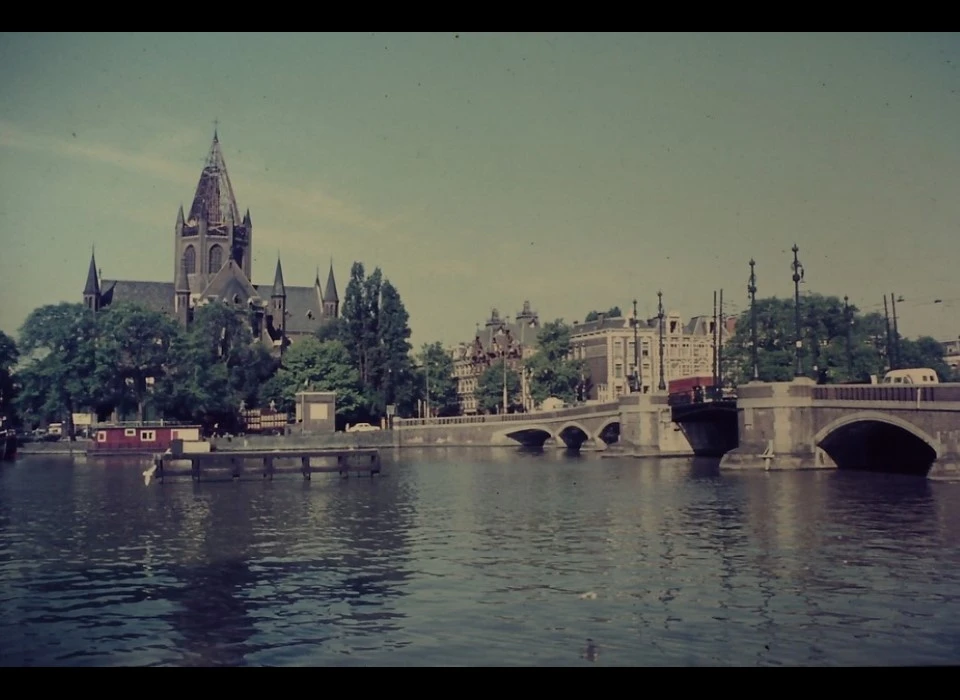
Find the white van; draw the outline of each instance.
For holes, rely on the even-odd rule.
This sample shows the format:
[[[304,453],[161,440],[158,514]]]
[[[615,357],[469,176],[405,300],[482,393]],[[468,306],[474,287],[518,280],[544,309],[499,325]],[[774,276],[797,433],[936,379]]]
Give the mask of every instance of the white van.
[[[883,380],[882,384],[907,384],[911,385],[922,384],[939,384],[939,379],[937,374],[933,369],[925,368],[916,368],[912,369],[902,369],[892,370],[886,373]]]

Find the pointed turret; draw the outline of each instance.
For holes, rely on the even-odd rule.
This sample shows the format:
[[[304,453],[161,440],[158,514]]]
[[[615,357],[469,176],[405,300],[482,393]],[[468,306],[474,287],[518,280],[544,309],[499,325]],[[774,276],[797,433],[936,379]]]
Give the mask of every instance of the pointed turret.
[[[278,255],[277,265],[276,266],[275,277],[272,290],[272,297],[281,297],[285,296],[285,287],[283,279],[281,263]]]
[[[249,208],[248,208],[243,218],[243,222],[242,223],[247,226],[249,226],[252,222],[250,214]]]
[[[316,271],[315,283],[315,287],[319,289],[321,286],[321,284],[319,276],[319,266],[317,266]]]
[[[95,259],[95,252],[92,248],[90,263],[88,269],[88,273],[83,293],[84,306],[93,311],[99,310],[100,306],[100,295],[101,291]]]
[[[206,220],[210,226],[218,226],[226,223],[229,214],[236,223],[240,218],[234,194],[216,132],[200,177],[187,221],[192,225],[202,220]]]
[[[323,296],[324,315],[329,318],[336,318],[338,315],[339,302],[333,269],[332,258],[331,258],[327,281]]]
[[[176,223],[178,230],[181,229],[185,221],[183,206],[181,202],[178,212]]]
[[[92,249],[90,262],[85,286],[83,292],[84,296],[91,295],[99,296],[100,292],[100,288],[95,259],[95,251]]]

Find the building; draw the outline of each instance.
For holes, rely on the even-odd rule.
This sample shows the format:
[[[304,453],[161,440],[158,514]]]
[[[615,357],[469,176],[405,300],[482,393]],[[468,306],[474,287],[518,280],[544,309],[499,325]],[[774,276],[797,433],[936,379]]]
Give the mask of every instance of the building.
[[[170,281],[133,281],[114,278],[103,279],[92,253],[83,294],[83,303],[94,312],[119,302],[136,302],[148,308],[175,317],[185,328],[192,320],[197,307],[211,303],[222,303],[249,315],[253,336],[277,352],[299,337],[313,335],[323,323],[338,316],[339,302],[331,259],[326,285],[321,287],[319,268],[313,286],[287,286],[284,281],[281,262],[278,257],[272,284],[252,284],[253,226],[249,208],[241,218],[216,131],[189,210],[186,214],[181,204],[174,228],[174,255]]]
[[[583,361],[590,372],[586,400],[603,402],[616,400],[620,395],[630,392],[630,379],[636,371],[635,359],[639,361],[638,390],[643,393],[656,392],[659,385],[660,362],[658,317],[640,321],[635,330],[632,317],[609,317],[601,313],[597,320],[573,324],[571,335],[571,357]],[[714,318],[706,316],[694,316],[685,323],[678,312],[671,311],[663,317],[664,381],[699,375],[713,376],[714,358]],[[729,319],[720,327],[721,347],[732,336],[733,321]],[[634,335],[640,345],[635,354]]]
[[[478,326],[473,339],[449,350],[453,363],[460,409],[463,415],[473,415],[479,412],[475,393],[479,378],[487,368],[496,363],[505,363],[506,369],[517,372],[521,379],[521,402],[523,409],[528,411],[533,409],[529,388],[529,380],[522,363],[536,352],[538,334],[540,327],[539,315],[532,310],[529,301],[524,301],[522,309],[511,322],[509,317],[501,318],[497,309],[493,309],[482,329]]]
[[[941,343],[944,355],[943,360],[954,372],[960,371],[960,338],[955,340],[945,341]]]

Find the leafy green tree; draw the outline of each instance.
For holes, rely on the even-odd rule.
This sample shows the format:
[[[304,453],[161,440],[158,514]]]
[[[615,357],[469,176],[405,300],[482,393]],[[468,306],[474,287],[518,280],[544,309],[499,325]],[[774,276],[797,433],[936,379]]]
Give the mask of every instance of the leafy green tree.
[[[441,342],[436,342],[429,344],[424,344],[419,355],[420,369],[420,382],[432,416],[443,417],[459,415],[459,405],[456,380],[454,376],[453,358],[443,349]]]
[[[525,362],[530,378],[530,394],[535,403],[540,404],[551,395],[571,403],[578,399],[578,388],[589,380],[589,371],[583,362],[569,358],[570,340],[570,328],[560,319],[543,324],[538,334],[538,351]]]
[[[72,414],[82,409],[94,409],[101,395],[97,382],[97,326],[94,314],[82,304],[61,303],[39,307],[30,313],[20,329],[20,351],[24,357],[30,358],[20,374],[24,391],[20,405],[34,420],[47,421],[58,419],[65,423],[65,433],[73,439],[74,433]]]
[[[914,340],[900,338],[897,361],[898,367],[909,368],[930,368],[936,371],[941,382],[952,381],[954,373],[944,360],[943,345],[930,336],[923,336]]]
[[[622,317],[622,313],[618,305],[609,309],[604,315],[608,318],[617,318]],[[594,310],[589,312],[585,318],[585,322],[590,322],[598,320],[600,316],[600,312]]]
[[[344,325],[341,318],[331,318],[322,323],[315,333],[315,337],[321,342],[325,342],[331,340],[338,340],[342,338],[343,331],[342,326]]]
[[[370,395],[376,391],[380,384],[383,372],[384,354],[380,344],[381,339],[379,327],[381,319],[380,308],[380,298],[383,279],[380,268],[376,268],[363,282],[363,317],[362,348],[363,362],[360,368],[361,380]]]
[[[365,374],[365,367],[366,355],[364,346],[365,334],[365,306],[363,297],[365,273],[363,264],[359,262],[354,262],[351,268],[350,279],[345,289],[344,298],[341,309],[341,317],[339,328],[341,335],[339,339],[350,355],[352,363],[357,370],[361,379]]]
[[[384,280],[380,288],[380,299],[378,333],[378,343],[380,350],[379,390],[378,394],[382,401],[381,405],[393,404],[397,406],[397,411],[410,409],[415,401],[417,384],[411,356],[409,317],[398,292],[389,280]]]
[[[479,411],[489,413],[500,413],[503,402],[503,389],[505,380],[507,389],[507,403],[506,412],[510,411],[521,403],[521,387],[520,378],[517,372],[507,367],[504,378],[504,367],[502,363],[493,362],[478,378],[475,394]]]
[[[264,385],[262,393],[265,401],[274,400],[278,410],[293,411],[295,404],[295,394],[301,391],[336,391],[336,415],[338,428],[342,428],[344,423],[356,421],[367,412],[359,374],[347,349],[341,341],[328,341],[323,343],[309,336],[295,343],[285,355],[283,364],[272,379]]]
[[[801,367],[804,375],[826,383],[869,382],[871,376],[881,377],[893,359],[888,351],[886,319],[879,313],[861,314],[855,305],[851,304],[845,313],[843,301],[837,297],[809,294],[801,298]],[[796,366],[795,342],[796,336],[795,308],[793,299],[763,298],[756,301],[758,374],[761,381],[788,381],[793,378]],[[739,315],[735,334],[723,348],[724,376],[733,383],[737,384],[752,380],[750,309]],[[942,346],[931,339],[921,342],[900,339],[902,365],[931,367],[940,373],[949,369],[942,361]]]
[[[136,411],[136,421],[144,421],[147,404],[152,394],[151,385],[162,378],[166,371],[168,350],[181,330],[170,317],[132,303],[120,303],[97,315],[100,329],[98,341],[98,377],[104,386],[109,387],[116,403],[124,411],[132,409]]]
[[[1,330],[0,332],[0,425],[11,422],[14,416],[13,406],[15,393],[14,389],[13,372],[19,358],[19,353],[15,341]]]

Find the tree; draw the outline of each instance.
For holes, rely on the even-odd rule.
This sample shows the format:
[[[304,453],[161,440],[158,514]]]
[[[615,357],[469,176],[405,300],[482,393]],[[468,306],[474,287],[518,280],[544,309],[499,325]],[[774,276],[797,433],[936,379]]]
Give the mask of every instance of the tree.
[[[72,414],[82,408],[95,408],[100,396],[96,380],[97,372],[97,326],[94,314],[82,304],[62,303],[38,307],[28,315],[19,332],[20,350],[23,356],[31,359],[20,373],[21,383],[25,390],[21,395],[22,409],[36,420],[60,419],[66,425],[65,433],[74,439]]]
[[[423,397],[427,400],[431,415],[441,417],[454,416],[459,415],[459,404],[456,380],[454,376],[453,359],[443,348],[442,344],[438,341],[431,344],[423,344],[419,358],[421,366],[420,373],[420,385],[423,389]]]
[[[589,372],[584,363],[578,360],[569,359],[570,337],[570,328],[559,319],[544,324],[538,333],[538,351],[524,363],[530,375],[530,392],[534,403],[539,404],[549,397],[554,396],[568,402],[578,400],[578,393],[585,397],[586,391],[578,392],[578,388],[589,380]]]
[[[363,281],[363,319],[362,344],[363,362],[361,366],[361,380],[370,394],[374,393],[379,387],[383,370],[383,352],[380,346],[380,297],[382,285],[382,274],[379,268],[375,268],[373,272]]]
[[[272,379],[265,384],[262,392],[264,401],[275,400],[278,410],[292,411],[294,406],[296,392],[305,391],[336,391],[336,409],[337,425],[340,429],[345,422],[354,422],[367,412],[359,374],[347,349],[341,341],[329,341],[322,343],[314,338],[309,337],[295,343],[285,355],[283,364]]]
[[[837,297],[809,294],[801,298],[801,367],[804,375],[826,383],[870,382],[870,376],[882,376],[888,363],[886,320],[878,313],[860,314],[856,306],[851,304],[845,313],[843,301]],[[794,300],[771,297],[756,300],[758,373],[760,381],[790,381],[794,376],[796,365],[796,325]],[[752,377],[750,310],[746,309],[739,317],[734,335],[723,347],[724,377],[734,384],[750,381]],[[941,347],[934,342],[924,344],[925,352],[910,357],[910,361],[923,361],[939,372],[944,368],[937,365],[936,349]],[[908,359],[904,352],[912,352],[913,341],[900,340],[901,356]]]
[[[341,320],[339,327],[341,335],[339,339],[350,355],[353,365],[357,370],[361,379],[364,375],[366,356],[364,347],[365,315],[365,306],[363,297],[365,272],[363,264],[359,262],[354,262],[351,268],[350,279],[345,290],[344,298],[341,310]]]
[[[404,409],[410,408],[411,398],[415,399],[416,378],[410,353],[411,347],[409,340],[411,333],[409,326],[409,316],[396,289],[389,280],[384,280],[380,289],[380,307],[378,331],[378,344],[380,348],[380,395],[383,405],[395,404],[399,412],[402,403]]]
[[[122,303],[110,307],[98,316],[100,331],[98,346],[99,377],[104,386],[109,386],[117,404],[122,409],[135,408],[138,423],[144,420],[147,403],[151,396],[151,386],[165,374],[168,352],[180,330],[173,320],[163,314],[132,303]]]
[[[623,316],[619,306],[613,306],[605,313],[605,317],[612,318],[618,318]],[[590,322],[598,320],[600,316],[600,312],[593,310],[588,313],[585,318],[585,322]]]
[[[13,339],[2,331],[0,331],[0,426],[13,418],[14,389],[13,372],[19,358],[19,352]]]
[[[483,412],[492,413],[508,412],[521,402],[521,386],[519,374],[508,367],[505,372],[503,363],[494,362],[480,375],[475,392],[478,409]],[[507,392],[507,403],[506,410],[502,410],[504,381],[506,382]]]
[[[953,380],[953,372],[944,360],[943,345],[930,336],[922,336],[915,340],[905,339],[900,339],[897,366],[904,368],[930,368],[936,371],[941,382],[947,382]]]

